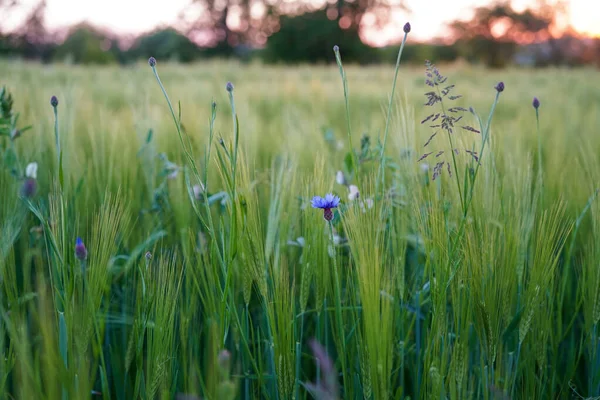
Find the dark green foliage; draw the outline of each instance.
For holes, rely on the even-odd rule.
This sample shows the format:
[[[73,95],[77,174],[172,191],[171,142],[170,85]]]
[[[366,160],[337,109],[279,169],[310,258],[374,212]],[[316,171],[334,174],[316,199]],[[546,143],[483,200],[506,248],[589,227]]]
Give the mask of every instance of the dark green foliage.
[[[330,20],[324,10],[308,13],[295,17],[283,16],[280,22],[281,26],[280,30],[269,38],[265,58],[269,62],[284,62],[289,63],[310,62],[314,63],[325,62],[329,63],[335,61],[332,49],[334,45],[338,45],[345,62],[366,64],[376,62],[378,58],[378,51],[362,43],[357,29],[352,28],[344,30],[340,28],[337,20]]]
[[[67,60],[79,64],[107,64],[116,62],[119,52],[116,40],[109,37],[98,30],[86,24],[82,24],[74,28],[64,42],[57,47],[54,57],[55,60],[63,61]]]
[[[184,35],[172,28],[168,28],[149,33],[140,37],[128,53],[128,58],[133,59],[146,59],[151,56],[153,56],[163,61],[169,60],[183,62],[191,62],[199,58],[201,54],[200,48]]]

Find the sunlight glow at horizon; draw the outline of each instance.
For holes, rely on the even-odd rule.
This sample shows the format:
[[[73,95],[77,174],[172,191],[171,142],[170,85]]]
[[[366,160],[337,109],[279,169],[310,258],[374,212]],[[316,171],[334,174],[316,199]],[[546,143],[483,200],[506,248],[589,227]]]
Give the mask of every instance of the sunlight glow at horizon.
[[[47,26],[51,29],[61,28],[85,21],[119,34],[134,35],[149,31],[159,26],[172,25],[177,26],[178,17],[192,0],[150,1],[138,0],[47,0],[46,17]],[[456,19],[468,19],[471,15],[474,7],[487,5],[491,0],[433,0],[428,2],[416,0],[406,0],[411,12],[393,11],[392,20],[397,22],[377,31],[369,30],[363,39],[374,45],[381,46],[401,38],[403,22],[410,21],[412,26],[410,37],[415,40],[426,40],[442,37],[447,33],[446,23]],[[598,13],[590,9],[590,0],[569,0],[570,17],[568,22],[580,33],[600,37],[600,26],[596,17]],[[513,0],[513,6],[517,9],[522,9],[535,0]]]

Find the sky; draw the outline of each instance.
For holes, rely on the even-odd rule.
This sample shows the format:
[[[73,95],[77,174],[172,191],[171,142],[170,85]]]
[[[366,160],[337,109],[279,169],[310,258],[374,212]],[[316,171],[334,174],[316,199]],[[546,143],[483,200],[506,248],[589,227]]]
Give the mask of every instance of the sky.
[[[84,21],[106,28],[121,34],[137,34],[151,30],[157,26],[175,23],[182,10],[189,4],[190,0],[47,0],[46,20],[48,28],[53,29],[67,26]],[[406,0],[412,14],[399,11],[393,13],[393,20],[399,23],[388,26],[381,32],[370,32],[365,39],[375,45],[382,45],[401,36],[403,23],[410,20],[412,26],[411,37],[416,40],[426,40],[436,37],[443,37],[445,33],[445,24],[456,19],[468,19],[473,8],[479,6],[489,4],[490,0]],[[600,0],[569,0],[569,22],[580,33],[600,37]],[[516,9],[525,8],[527,3],[535,0],[513,0],[513,5]],[[28,4],[35,4],[36,0],[24,0],[24,10]]]

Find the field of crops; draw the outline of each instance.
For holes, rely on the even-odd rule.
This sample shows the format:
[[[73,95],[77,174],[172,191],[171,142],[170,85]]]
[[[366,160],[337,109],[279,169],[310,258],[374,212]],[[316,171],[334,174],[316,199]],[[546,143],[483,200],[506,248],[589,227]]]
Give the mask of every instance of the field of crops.
[[[600,110],[599,71],[591,69],[505,70],[493,71],[467,66],[400,67],[391,103],[395,67],[322,66],[284,67],[218,62],[181,66],[158,60],[154,68],[145,63],[129,67],[87,67],[0,62],[0,202],[0,397],[23,399],[322,399],[530,399],[600,396]]]

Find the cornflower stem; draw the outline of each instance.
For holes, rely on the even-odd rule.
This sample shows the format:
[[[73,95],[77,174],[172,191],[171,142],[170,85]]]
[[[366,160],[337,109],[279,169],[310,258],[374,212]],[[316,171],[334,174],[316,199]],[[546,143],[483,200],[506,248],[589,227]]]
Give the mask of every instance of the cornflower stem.
[[[57,107],[53,105],[54,121],[54,125],[55,141],[57,153],[57,166],[60,166],[61,150],[59,137],[58,122],[58,114]]]
[[[349,101],[348,85],[345,70],[344,70],[339,49],[336,47],[334,51],[336,59],[343,85],[344,94],[345,102],[346,120],[347,124],[347,134],[350,151],[353,167],[357,175],[359,166],[354,149],[352,141],[351,126],[350,120]]]
[[[481,164],[483,157],[484,151],[487,143],[489,139],[489,131],[491,123],[492,118],[500,96],[500,92],[496,92],[496,96],[491,108],[485,127],[483,127],[482,132],[483,137],[482,139],[482,143],[479,155],[479,161],[478,161],[473,175],[473,179],[469,189],[469,193],[468,200],[466,204],[466,207],[463,211],[463,216],[466,218],[469,208],[473,198],[474,188],[475,183]],[[480,119],[478,118],[479,123],[481,128],[482,128]]]
[[[540,197],[540,201],[543,205],[543,193],[544,189],[543,178],[542,150],[542,140],[540,132],[539,119],[539,110],[536,106],[535,110],[536,116],[536,123],[538,143],[538,182]]]
[[[333,227],[332,222],[328,221],[329,226],[333,257],[333,266],[335,285],[335,307],[336,321],[338,326],[342,349],[340,359],[341,363],[342,375],[346,378],[346,364],[345,360],[346,350],[346,339],[343,327],[343,321],[341,311],[342,311],[341,296],[341,291],[339,275],[337,265],[337,256],[334,242]]]
[[[495,109],[499,99],[500,92],[497,91],[494,102],[490,110],[486,124],[482,131],[483,136],[482,145],[479,156],[479,160],[475,169],[472,182],[469,189],[468,200],[465,199],[466,202],[463,207],[463,215],[460,222],[458,233],[452,243],[448,259],[448,267],[451,267],[453,257],[456,251],[458,244],[464,233],[469,208],[473,198],[475,184],[478,172],[482,161],[486,143],[488,142],[490,126]],[[449,285],[454,276],[456,271],[452,271],[448,284]],[[461,193],[459,180],[457,175],[457,183],[459,186],[459,194]],[[444,107],[442,102],[443,113],[445,113]],[[478,117],[479,123],[481,128],[481,122]],[[453,160],[454,158],[454,153],[452,150]],[[451,145],[452,145],[451,137],[450,139]],[[462,195],[461,197],[461,205],[462,203]]]
[[[405,32],[403,39],[401,43],[397,58],[391,92],[389,100],[383,139],[380,156],[380,167],[378,175],[381,178],[376,180],[376,186],[381,182],[383,188],[385,184],[385,151],[389,129],[390,121],[391,119],[392,105],[394,97],[397,79],[401,58],[404,47],[408,36],[408,32]],[[376,187],[376,192],[378,192],[378,188]]]

